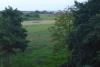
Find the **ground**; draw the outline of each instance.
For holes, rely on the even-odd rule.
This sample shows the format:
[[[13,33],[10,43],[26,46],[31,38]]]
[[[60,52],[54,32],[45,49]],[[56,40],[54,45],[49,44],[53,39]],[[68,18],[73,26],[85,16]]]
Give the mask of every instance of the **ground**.
[[[51,21],[46,20],[48,21],[45,20],[45,22],[41,21],[43,22],[35,22],[34,24],[34,21],[25,21],[22,23],[24,28],[27,30],[27,34],[28,34],[27,40],[31,41],[28,43],[28,47],[26,51],[23,53],[19,53],[15,56],[16,55],[12,56],[11,60],[10,64],[11,62],[11,66],[9,67],[57,67],[61,64],[67,60],[65,60],[67,56],[67,55],[65,51],[61,51],[61,52],[57,54],[53,54],[53,45],[51,41],[51,36],[50,38],[51,33],[48,29],[53,25],[54,21],[50,20]]]

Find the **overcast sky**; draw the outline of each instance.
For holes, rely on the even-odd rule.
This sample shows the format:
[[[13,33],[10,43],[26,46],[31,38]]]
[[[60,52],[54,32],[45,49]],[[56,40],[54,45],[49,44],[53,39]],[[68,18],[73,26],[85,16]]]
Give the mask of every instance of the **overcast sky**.
[[[51,10],[49,11],[63,10],[65,8],[74,4],[74,0],[0,0],[0,10],[2,10],[9,5],[10,6],[12,6],[14,8],[18,8],[20,10],[24,11],[28,11],[41,10]],[[83,2],[88,0],[78,0],[76,1]]]

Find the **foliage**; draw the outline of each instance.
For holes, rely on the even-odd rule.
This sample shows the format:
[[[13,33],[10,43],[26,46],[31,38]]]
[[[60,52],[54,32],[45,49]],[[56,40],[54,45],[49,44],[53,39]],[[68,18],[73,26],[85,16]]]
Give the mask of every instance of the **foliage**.
[[[35,12],[30,12],[28,13],[23,13],[23,19],[26,20],[39,20],[40,18],[40,17],[39,13]]]
[[[66,36],[67,38],[69,34],[73,27],[73,21],[74,19],[71,12],[67,10],[65,11],[60,11],[55,15],[57,16],[55,20],[55,24],[50,28],[50,30],[52,33],[51,37],[52,35],[52,41],[54,45],[54,51],[56,54],[56,52],[61,50],[67,47],[66,44],[66,38],[67,40]]]
[[[0,21],[0,47],[1,51],[3,51],[5,53],[10,53],[14,52],[14,54],[17,50],[15,49],[18,49],[24,51],[27,46],[27,42],[25,38],[26,38],[27,34],[26,35],[26,30],[22,28],[21,21],[22,23],[22,15],[21,17],[22,13],[16,9],[14,10],[13,11],[12,7],[8,7],[10,8],[4,8],[6,9],[1,12]]]
[[[33,24],[29,25],[29,24],[27,25],[23,25],[23,26],[27,31],[28,35],[27,39],[31,42],[28,43],[28,47],[27,48],[24,52],[19,52],[15,55],[11,55],[10,58],[10,62],[9,60],[10,66],[11,67],[59,67],[59,65],[60,65],[64,62],[66,61],[67,57],[66,57],[68,54],[69,53],[65,51],[67,50],[63,50],[58,53],[54,54],[53,52],[52,54],[53,47],[54,46],[50,44],[53,42],[50,41],[51,37],[50,38],[51,32],[49,32],[48,28],[52,26],[54,24]]]
[[[37,20],[54,20],[54,16],[55,18],[54,13],[55,12],[49,11],[41,11],[35,10],[37,11],[22,11],[23,15],[23,19],[28,21]]]
[[[54,12],[53,11],[49,11],[45,10],[41,11],[36,10],[35,13],[42,14],[54,14]]]
[[[88,2],[83,3],[75,2],[75,9],[72,9],[74,18],[75,18],[74,23],[74,30],[71,32],[69,40],[69,48],[72,52],[72,56],[70,60],[67,65],[67,67],[98,67],[100,66],[99,62],[100,64],[100,7],[99,9],[100,5],[100,0],[88,0]]]
[[[54,20],[55,18],[55,14],[40,14],[40,19],[43,20]]]

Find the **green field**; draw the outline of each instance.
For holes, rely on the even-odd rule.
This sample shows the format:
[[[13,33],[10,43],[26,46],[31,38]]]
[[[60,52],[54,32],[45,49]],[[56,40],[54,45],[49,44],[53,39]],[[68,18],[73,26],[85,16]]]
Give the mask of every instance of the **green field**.
[[[24,20],[26,21],[39,20],[54,20],[55,18],[55,14],[38,14],[39,17],[33,16],[32,14],[28,14],[30,15],[30,17],[24,16]],[[31,17],[31,15],[32,15],[32,16]]]
[[[54,14],[40,14],[40,19],[45,20],[54,20],[55,16]]]
[[[26,25],[22,24],[25,25],[22,27],[26,28],[28,35],[27,39],[30,41],[29,44],[28,48],[27,49],[24,53],[19,53],[15,56],[13,56],[10,63],[11,63],[11,66],[9,67],[57,67],[62,63],[66,61],[65,59],[67,58],[67,53],[66,55],[67,51],[66,53],[65,50],[62,51],[56,54],[53,54],[53,46],[51,40],[50,34],[51,36],[51,34],[48,29],[51,25],[52,27],[52,24],[36,24]]]

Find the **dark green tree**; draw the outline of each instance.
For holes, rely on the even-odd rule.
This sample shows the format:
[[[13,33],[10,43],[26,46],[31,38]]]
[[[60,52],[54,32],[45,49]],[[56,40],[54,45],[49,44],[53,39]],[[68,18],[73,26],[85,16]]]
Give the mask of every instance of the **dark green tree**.
[[[24,51],[25,50],[27,46],[27,42],[26,37],[27,36],[26,31],[22,26],[21,21],[22,23],[22,13],[16,9],[14,9],[10,7],[9,8],[5,8],[5,10],[1,11],[0,22],[0,55],[4,55],[3,56],[5,60],[4,67],[11,67],[8,65],[9,59],[9,55],[13,54],[11,53],[16,53],[18,51]]]
[[[16,9],[14,10],[10,7],[8,8],[7,8],[1,12],[0,23],[0,46],[2,50],[3,51],[8,53],[11,52],[15,52],[16,50],[14,49],[19,49],[23,51],[27,46],[27,42],[25,38],[26,38],[27,34],[26,35],[26,30],[23,28],[21,23],[22,21],[22,15],[21,17],[22,13]]]
[[[99,67],[100,65],[100,0],[88,0],[88,1],[83,3],[75,2],[75,7],[76,8],[72,9],[75,20],[74,21],[74,31],[71,32],[69,39],[69,49],[71,50],[72,54],[72,55],[67,65],[66,63],[66,66],[61,66],[64,67]]]

